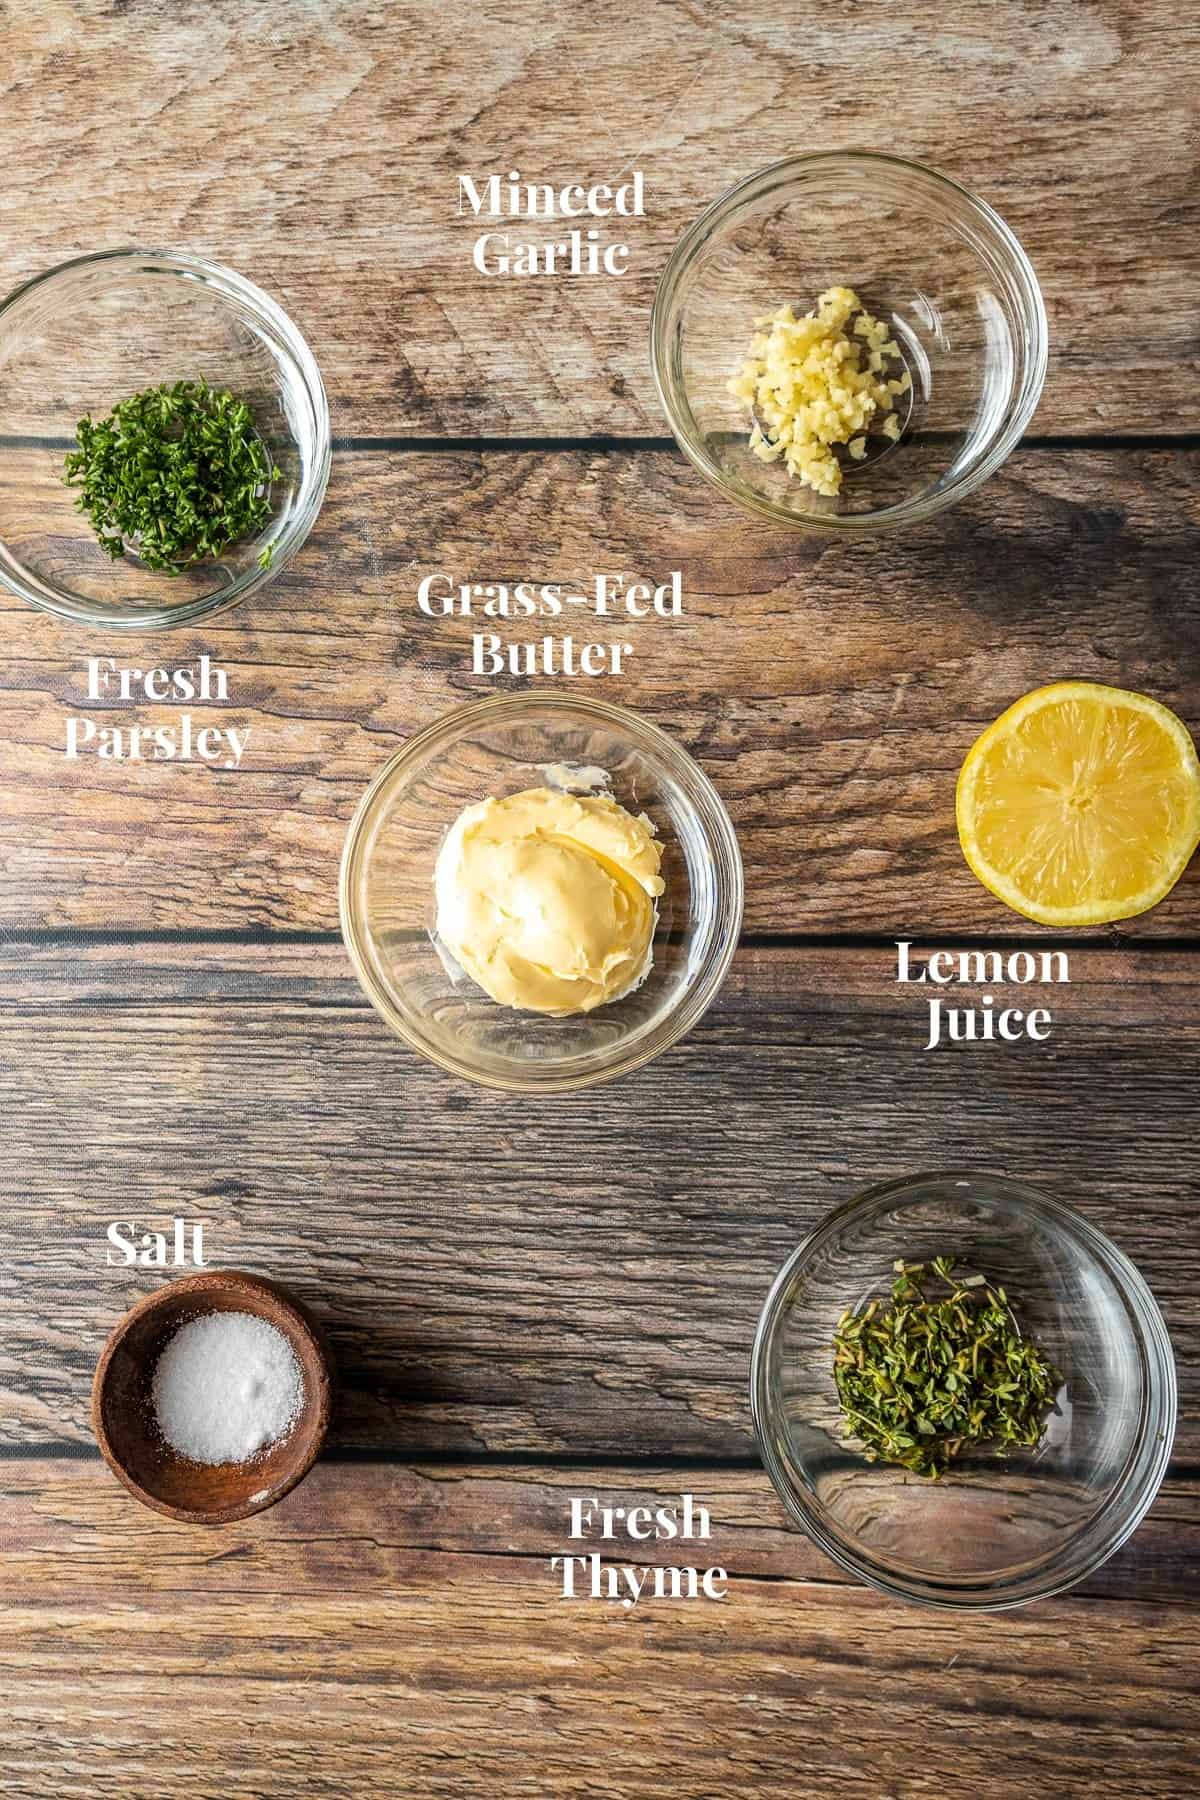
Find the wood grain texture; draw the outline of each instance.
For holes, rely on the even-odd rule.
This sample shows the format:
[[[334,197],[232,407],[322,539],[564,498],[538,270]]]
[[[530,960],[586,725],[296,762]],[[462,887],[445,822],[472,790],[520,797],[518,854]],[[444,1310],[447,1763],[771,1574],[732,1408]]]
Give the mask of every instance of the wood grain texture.
[[[442,570],[459,582],[592,582],[598,570],[658,581],[682,571],[684,616],[620,622],[574,608],[550,627],[635,647],[624,676],[537,683],[595,692],[645,712],[693,750],[730,806],[746,862],[747,929],[776,932],[1035,932],[982,890],[961,859],[954,826],[954,784],[962,757],[978,731],[1025,690],[1067,674],[1148,690],[1200,730],[1200,456],[1180,450],[1020,452],[971,503],[909,536],[847,546],[767,531],[720,504],[677,455],[664,452],[353,453],[340,457],[319,527],[295,567],[252,603],[197,630],[133,639],[65,627],[8,597],[0,603],[0,923],[117,929],[337,928],[336,868],[347,823],[368,780],[404,737],[458,703],[504,684],[470,674],[472,634],[492,621],[425,618],[415,604],[421,578]],[[86,701],[87,657],[106,653],[137,667],[194,662],[206,650],[229,671],[230,704],[194,710],[198,721],[251,730],[240,770],[65,758],[67,717],[83,712],[107,724],[177,723],[180,710]],[[1122,929],[1122,935],[1167,937],[1200,933],[1200,879],[1193,871],[1158,910]],[[546,621],[500,621],[514,643],[541,638]]]
[[[1200,1463],[1199,1256],[1194,1225],[1200,1174],[1192,1101],[1200,1073],[1199,954],[1161,950],[1074,952],[1070,987],[1052,990],[1056,1032],[1048,1046],[927,1052],[923,992],[896,988],[888,950],[744,949],[717,1007],[685,1043],[617,1087],[558,1102],[523,1103],[454,1084],[393,1041],[360,996],[339,945],[141,945],[134,984],[126,949],[12,945],[6,955],[0,1097],[16,1183],[0,1227],[0,1297],[8,1320],[0,1382],[4,1441],[17,1448],[88,1440],[87,1397],[93,1364],[113,1320],[162,1276],[105,1264],[107,1223],[117,1216],[159,1229],[177,1214],[207,1221],[211,1257],[285,1281],[329,1326],[342,1385],[332,1444],[360,1452],[753,1457],[746,1374],[756,1318],[777,1266],[830,1207],[872,1181],[923,1168],[999,1166],[1071,1199],[1132,1255],[1157,1296],[1174,1339],[1181,1389],[1178,1465]]]
[[[185,246],[241,269],[288,307],[321,363],[342,448],[318,529],[296,564],[248,606],[197,631],[138,640],[72,630],[0,596],[0,1688],[0,1789],[23,1800],[290,1800],[384,1794],[435,1800],[881,1800],[1179,1799],[1195,1790],[1200,1577],[1199,874],[1144,920],[1075,946],[1051,1044],[924,1053],[924,992],[896,988],[890,938],[1038,941],[972,881],[954,842],[953,777],[974,733],[1027,687],[1070,673],[1147,689],[1200,729],[1200,464],[1197,460],[1197,20],[1166,0],[843,7],[823,18],[768,0],[514,0],[470,14],[424,0],[306,0],[262,10],[231,0],[0,0],[0,292],[69,254],[131,242]],[[626,676],[585,685],[654,717],[695,751],[730,805],[746,857],[749,932],[717,1007],[683,1045],[618,1087],[531,1106],[452,1084],[389,1037],[356,986],[336,934],[336,863],[366,780],[410,732],[491,685],[468,673],[470,624],[417,616],[418,580],[586,582],[600,568],[657,579],[682,569],[685,617],[572,631],[635,646]],[[755,1455],[745,1379],[754,1324],[775,1268],[826,1209],[873,1179],[953,1163],[1001,1166],[1073,1201],[1133,1256],[1161,1302],[1178,1358],[1181,1410],[1171,1474],[1136,1537],[1075,1594],[1014,1614],[969,1621],[895,1605],[849,1581],[786,1521]],[[550,441],[663,437],[645,346],[655,279],[679,231],[730,182],[793,150],[867,144],[927,159],[993,200],[1027,246],[1047,294],[1052,361],[1035,442],[965,506],[909,537],[847,547],[767,532],[729,509],[670,451]],[[342,1380],[330,1456],[279,1509],[205,1533],[139,1509],[91,1453],[86,1406],[94,1362],[113,1319],[164,1276],[105,1265],[109,1220],[160,1228],[177,1214],[206,1221],[210,1256],[285,1280],[329,1326]],[[641,166],[649,198],[625,281],[483,281],[469,267],[475,222],[455,215],[456,176],[518,165],[530,179],[598,181]],[[89,654],[182,665],[207,650],[230,671],[232,702],[204,721],[252,729],[240,772],[64,760]],[[564,1549],[572,1492],[632,1505],[689,1489],[711,1508],[729,1602],[613,1607],[560,1600],[548,1558]],[[4,454],[6,518],[58,472]],[[162,710],[116,706],[106,723],[160,723]]]
[[[6,1547],[6,1603],[0,1618],[0,1666],[10,1704],[0,1761],[6,1792],[57,1797],[76,1780],[97,1797],[213,1798],[233,1792],[286,1800],[313,1794],[471,1796],[708,1800],[714,1795],[873,1799],[1003,1791],[1006,1800],[1038,1800],[1046,1793],[1171,1800],[1189,1791],[1198,1708],[1193,1681],[1198,1625],[1152,1572],[1176,1499],[1168,1490],[1138,1539],[1092,1588],[1022,1613],[966,1620],[906,1608],[841,1580],[783,1520],[761,1474],[613,1467],[570,1476],[523,1468],[323,1466],[279,1508],[252,1522],[198,1535],[138,1510],[93,1461],[6,1465],[0,1536]],[[595,1491],[619,1504],[676,1497],[684,1485],[713,1510],[712,1560],[729,1568],[727,1602],[643,1602],[634,1610],[559,1598],[548,1558],[564,1549],[569,1493]],[[1175,1524],[1168,1559],[1195,1554],[1195,1516]],[[149,1694],[168,1694],[149,1727],[139,1722]]]
[[[787,153],[859,146],[895,149],[941,167],[995,203],[1027,246],[1045,290],[1054,352],[1039,431],[1193,431],[1196,427],[1197,149],[1191,67],[1200,41],[1194,16],[1167,0],[1061,0],[1032,10],[1014,0],[981,9],[964,0],[881,9],[854,4],[796,26],[792,8],[760,0],[732,9],[714,0],[514,0],[462,24],[457,12],[428,0],[316,0],[266,11],[231,0],[41,0],[35,5],[1,6],[6,52],[0,97],[10,177],[0,202],[0,286],[7,287],[70,254],[135,243],[188,247],[234,266],[279,297],[310,340],[330,389],[337,430],[350,434],[662,431],[645,345],[655,279],[681,229],[732,183]],[[529,180],[596,182],[642,167],[650,214],[630,229],[631,273],[623,279],[484,280],[470,266],[477,221],[457,214],[457,177],[518,167]]]

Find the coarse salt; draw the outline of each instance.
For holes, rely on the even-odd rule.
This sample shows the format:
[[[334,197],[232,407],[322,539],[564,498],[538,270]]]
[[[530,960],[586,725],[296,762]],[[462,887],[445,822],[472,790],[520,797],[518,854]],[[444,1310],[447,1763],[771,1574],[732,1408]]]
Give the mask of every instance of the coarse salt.
[[[158,1425],[166,1442],[180,1455],[208,1465],[246,1462],[290,1432],[299,1416],[304,1396],[304,1375],[286,1336],[265,1319],[239,1312],[213,1312],[188,1321],[170,1340],[157,1362],[152,1383],[152,1399]]]

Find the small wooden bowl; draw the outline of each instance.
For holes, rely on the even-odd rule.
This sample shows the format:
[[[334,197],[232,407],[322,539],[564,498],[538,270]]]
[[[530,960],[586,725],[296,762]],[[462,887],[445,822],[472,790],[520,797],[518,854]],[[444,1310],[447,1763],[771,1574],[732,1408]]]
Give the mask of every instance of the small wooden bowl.
[[[131,1309],[112,1331],[98,1362],[92,1391],[92,1424],[101,1452],[117,1477],[141,1503],[175,1520],[214,1525],[244,1518],[275,1504],[307,1474],[320,1452],[328,1428],[332,1399],[331,1363],[323,1332],[303,1307],[272,1282],[247,1272],[222,1270],[181,1277],[155,1290]],[[302,1368],[305,1395],[299,1418],[289,1435],[246,1464],[202,1465],[181,1456],[163,1441],[156,1423],[150,1387],[158,1358],[174,1333],[191,1318],[214,1312],[243,1312],[263,1318],[285,1334]]]

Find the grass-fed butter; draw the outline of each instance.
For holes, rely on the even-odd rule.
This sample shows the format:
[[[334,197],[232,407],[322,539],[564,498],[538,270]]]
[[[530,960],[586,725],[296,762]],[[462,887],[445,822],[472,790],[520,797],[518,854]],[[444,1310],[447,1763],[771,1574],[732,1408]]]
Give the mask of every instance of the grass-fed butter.
[[[631,815],[608,794],[566,792],[543,786],[468,806],[452,826],[439,854],[434,875],[438,939],[463,970],[500,1005],[552,1015],[578,1014],[618,999],[640,984],[650,969],[658,899],[665,885],[660,873],[661,849],[649,818]]]

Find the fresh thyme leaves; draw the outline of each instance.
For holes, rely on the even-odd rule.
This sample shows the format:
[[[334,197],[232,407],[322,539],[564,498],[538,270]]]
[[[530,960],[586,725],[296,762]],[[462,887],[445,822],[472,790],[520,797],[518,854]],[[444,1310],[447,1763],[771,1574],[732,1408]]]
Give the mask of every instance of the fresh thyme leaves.
[[[66,455],[64,477],[67,485],[81,488],[75,507],[88,516],[103,549],[116,560],[132,550],[148,568],[171,575],[221,554],[233,543],[265,525],[271,516],[269,485],[281,477],[255,427],[249,405],[199,379],[151,388],[123,400],[100,422],[85,416],[76,426],[78,449]]]
[[[844,1311],[834,1336],[834,1378],[842,1408],[844,1433],[861,1441],[867,1460],[898,1464],[923,1477],[938,1479],[962,1449],[991,1443],[1002,1456],[1011,1445],[1036,1446],[1061,1377],[1034,1343],[1020,1335],[1003,1288],[990,1285],[982,1274],[954,1276],[955,1259],[939,1255],[930,1265],[897,1261],[890,1305],[872,1300],[860,1312]],[[949,1290],[942,1299],[927,1298],[926,1287],[934,1277]]]

